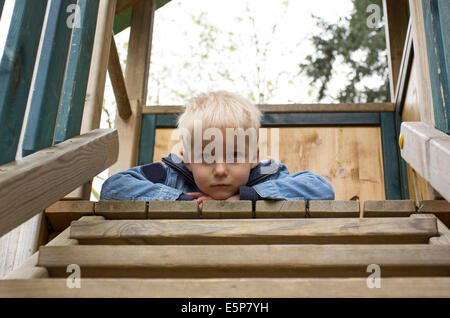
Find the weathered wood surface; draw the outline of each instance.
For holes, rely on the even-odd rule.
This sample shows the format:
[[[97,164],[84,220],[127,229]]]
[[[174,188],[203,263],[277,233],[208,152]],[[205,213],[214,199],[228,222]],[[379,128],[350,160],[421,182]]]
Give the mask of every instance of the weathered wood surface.
[[[410,200],[369,200],[364,202],[363,217],[406,217],[416,212],[414,201]]]
[[[364,219],[288,219],[216,220],[110,220],[99,222],[86,222],[76,221],[72,223],[70,237],[79,240],[80,244],[174,244],[178,245],[199,244],[388,244],[427,243],[429,238],[438,235],[436,221],[432,219],[390,218]]]
[[[256,106],[264,113],[315,113],[328,112],[326,113],[335,112],[393,112],[396,106],[392,103],[350,103],[328,104],[322,104],[318,103],[316,104],[276,104],[270,105],[266,104],[258,105]],[[174,114],[183,113],[186,106],[174,105],[172,106],[146,106],[143,110],[143,114]]]
[[[431,237],[429,241],[430,244],[441,245],[450,245],[450,229],[434,215],[432,214],[426,214],[419,213],[411,215],[411,217],[416,218],[427,218],[436,220],[437,227],[438,231],[438,236],[434,237]]]
[[[95,202],[91,201],[83,201],[75,200],[73,201],[60,201],[56,202],[47,208],[45,210],[45,215],[49,223],[53,230],[57,232],[61,232],[69,226],[71,222],[78,219],[83,216],[94,215],[94,206]]]
[[[352,298],[397,297],[402,298],[411,297],[415,298],[430,297],[450,297],[450,277],[431,277],[421,278],[411,277],[409,278],[382,278],[381,283],[381,288],[368,288],[367,278],[232,278],[210,279],[93,279],[85,278],[81,280],[81,288],[67,288],[67,279],[46,279],[14,280],[0,281],[0,297],[71,297],[97,298],[104,297],[137,298],[141,297],[152,298],[183,298],[187,297],[202,298],[270,298],[274,297],[289,298],[335,298],[348,297]]]
[[[0,166],[0,236],[11,230],[49,206],[77,187],[107,168],[116,161],[118,153],[118,144],[117,131],[110,129],[98,129],[80,136],[75,137],[52,147],[44,149],[22,159]]]
[[[148,219],[175,219],[200,218],[200,213],[197,201],[148,201]]]
[[[297,201],[281,201],[275,200],[271,201],[265,200],[260,200],[256,202],[255,211],[255,217],[258,218],[301,218],[305,217],[306,213],[306,202],[301,200]]]
[[[326,218],[341,217],[360,217],[360,205],[358,201],[350,201],[316,200],[310,200],[309,205],[308,211],[310,217]]]
[[[232,201],[212,200],[203,201],[203,207],[201,212],[202,218],[253,218],[252,206],[252,202],[244,200],[240,201]]]
[[[447,227],[450,227],[450,202],[449,202],[445,200],[425,200],[420,202],[419,201],[418,212],[421,213],[432,213],[438,217]]]
[[[429,125],[422,122],[403,122],[401,126],[401,133],[403,136],[403,144],[401,148],[401,155],[406,162],[419,174],[437,190],[446,200],[450,200],[450,165],[447,163],[450,162],[450,136],[440,131]]]
[[[412,276],[450,276],[450,246],[440,245],[313,245],[231,245],[135,246],[126,245],[106,246],[45,246],[40,248],[38,266],[47,267],[51,277],[66,277],[66,264],[79,264],[82,277],[151,277],[184,278],[232,277],[367,277],[367,265],[378,264],[381,269],[381,277]]]
[[[48,272],[46,268],[37,266],[39,252],[35,252],[24,264],[6,276],[5,279],[28,279],[37,278],[48,277]],[[70,238],[70,229],[68,228],[61,233],[47,244],[45,246],[62,246],[77,245],[78,241]],[[88,216],[80,218],[80,221],[87,222],[100,221],[105,219],[100,216]]]
[[[95,202],[95,214],[103,216],[108,219],[147,219],[146,210],[146,201],[126,201],[104,200]]]
[[[111,48],[109,56],[108,71],[113,89],[116,101],[118,113],[121,118],[125,120],[129,118],[131,114],[131,108],[126,87],[124,78],[116,45],[113,34],[112,36],[111,43]]]

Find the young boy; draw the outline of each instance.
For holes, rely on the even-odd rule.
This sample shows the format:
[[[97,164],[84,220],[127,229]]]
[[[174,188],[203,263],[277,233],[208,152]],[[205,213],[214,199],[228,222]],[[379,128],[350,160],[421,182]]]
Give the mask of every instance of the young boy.
[[[100,200],[196,200],[201,210],[203,200],[250,200],[254,202],[263,199],[289,200],[334,199],[334,189],[324,178],[310,171],[297,172],[291,175],[285,165],[272,159],[258,162],[257,157],[259,152],[257,139],[260,126],[261,113],[257,107],[242,97],[228,92],[221,91],[200,95],[188,101],[185,112],[178,119],[178,126],[183,145],[182,157],[172,154],[162,159],[162,163],[153,163],[132,168],[114,175],[107,179],[103,185]]]

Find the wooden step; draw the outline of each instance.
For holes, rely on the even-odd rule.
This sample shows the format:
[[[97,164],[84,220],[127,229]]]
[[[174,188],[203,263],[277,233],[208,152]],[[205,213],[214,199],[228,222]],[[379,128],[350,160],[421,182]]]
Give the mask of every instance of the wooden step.
[[[223,279],[95,279],[81,278],[81,288],[67,288],[67,279],[0,280],[0,297],[109,297],[140,297],[153,298],[158,297],[181,298],[189,297],[200,298],[239,298],[250,297],[255,298],[286,297],[305,298],[312,297],[316,298],[341,297],[361,298],[370,297],[412,297],[416,298],[427,297],[450,297],[450,277],[432,277],[420,278],[410,277],[406,278],[382,278],[380,288],[368,288],[367,278],[263,278]]]
[[[70,237],[77,240],[82,244],[174,244],[178,245],[195,244],[397,244],[428,243],[429,238],[439,235],[435,219],[429,218],[345,218],[339,219],[249,219],[217,220],[109,220],[94,222],[76,221],[72,223]]]
[[[241,277],[367,277],[367,266],[374,263],[381,267],[381,277],[424,276],[450,276],[450,246],[438,245],[230,245],[138,246],[120,245],[116,246],[42,246],[39,251],[38,266],[46,267],[51,277],[67,277],[66,269],[69,264],[80,265],[82,277],[156,277],[179,278]]]

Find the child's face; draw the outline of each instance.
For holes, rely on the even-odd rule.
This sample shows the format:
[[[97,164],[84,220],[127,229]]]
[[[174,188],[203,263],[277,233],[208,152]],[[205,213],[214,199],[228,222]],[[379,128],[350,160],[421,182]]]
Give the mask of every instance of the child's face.
[[[249,157],[249,151],[248,142],[246,142],[245,151],[246,160],[242,163],[227,163],[225,159],[226,142],[224,142],[223,149],[224,155],[223,162],[217,162],[209,163],[205,162],[199,163],[185,163],[186,166],[193,174],[195,182],[201,191],[216,200],[224,200],[238,193],[240,186],[245,185],[248,181],[250,170],[257,166],[257,162],[250,162]],[[236,151],[233,155],[240,156]]]

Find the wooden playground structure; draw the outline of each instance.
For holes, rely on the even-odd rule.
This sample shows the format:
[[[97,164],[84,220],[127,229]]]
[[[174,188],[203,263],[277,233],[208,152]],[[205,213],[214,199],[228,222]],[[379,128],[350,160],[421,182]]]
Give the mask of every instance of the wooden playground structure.
[[[278,159],[287,165],[290,171],[311,170],[325,177],[335,188],[336,201],[258,201],[253,208],[250,201],[205,201],[201,212],[196,202],[142,201],[89,201],[93,177],[108,168],[110,175],[134,166],[158,161],[179,146],[176,128],[177,115],[183,112],[184,106],[146,106],[154,13],[168,0],[81,0],[37,1],[17,0],[0,69],[0,297],[391,297],[450,297],[450,30],[450,3],[443,0],[383,0],[392,102],[387,103],[258,105],[263,113],[260,148],[273,149],[274,140],[279,140]],[[107,72],[111,78],[118,109],[114,129],[99,129]],[[113,35],[131,27],[126,69],[123,75]],[[69,284],[73,264],[79,267],[80,289]],[[70,5],[76,5],[78,14],[71,28],[67,24]],[[379,269],[381,289],[368,276],[376,273]],[[268,151],[261,158],[269,157],[274,151]],[[0,0],[0,15],[5,1]]]

